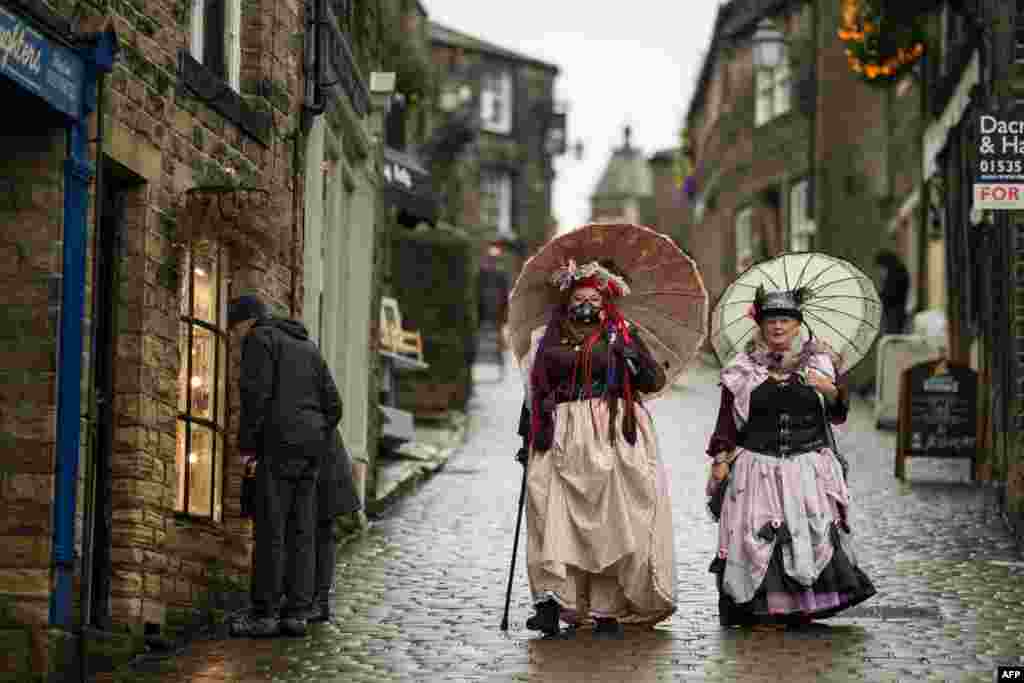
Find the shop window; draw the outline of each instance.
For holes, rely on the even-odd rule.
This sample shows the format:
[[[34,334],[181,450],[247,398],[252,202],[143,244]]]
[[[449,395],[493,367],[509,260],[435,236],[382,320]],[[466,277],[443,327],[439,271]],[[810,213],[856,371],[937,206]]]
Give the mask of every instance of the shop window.
[[[507,72],[488,73],[483,77],[481,85],[481,125],[485,130],[496,133],[507,134],[511,132],[512,124],[512,109],[513,103],[511,74]]]
[[[237,93],[240,88],[240,32],[241,0],[193,0],[191,23],[191,40],[190,51],[193,57],[208,70],[222,79]]]
[[[185,272],[182,279],[179,334],[179,362],[177,440],[177,485],[175,511],[219,522],[222,514],[222,489],[227,396],[226,387],[227,355],[225,257],[222,249],[211,243],[199,243],[186,255]]]
[[[748,207],[740,210],[736,215],[735,220],[736,272],[741,273],[754,264],[755,248],[755,238],[753,232],[753,210]]]
[[[809,211],[808,202],[808,179],[803,179],[791,185],[788,210],[789,222],[789,236],[790,242],[789,249],[794,252],[813,251],[816,228],[814,221],[808,215]]]
[[[788,55],[784,53],[777,66],[771,67],[757,67],[755,80],[756,94],[756,125],[760,126],[790,111],[791,105],[791,73]]]
[[[481,175],[481,217],[484,224],[496,230],[502,236],[512,236],[513,232],[511,222],[512,189],[511,177],[508,172],[497,170],[484,170]]]

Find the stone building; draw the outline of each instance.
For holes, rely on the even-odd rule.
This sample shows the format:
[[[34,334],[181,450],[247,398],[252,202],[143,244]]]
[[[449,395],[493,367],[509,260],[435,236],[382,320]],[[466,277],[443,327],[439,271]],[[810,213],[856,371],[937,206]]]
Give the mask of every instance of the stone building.
[[[72,658],[113,643],[129,654],[146,636],[179,632],[244,598],[251,556],[251,522],[239,515],[241,467],[236,451],[239,343],[226,330],[226,304],[234,295],[257,292],[272,302],[278,312],[306,321],[329,357],[346,399],[345,438],[358,460],[375,451],[374,336],[379,147],[372,138],[380,124],[366,81],[387,62],[381,38],[404,19],[393,3],[316,2],[293,4],[223,0],[192,3],[79,3],[73,16],[67,4],[4,0],[0,29],[21,34],[40,59],[5,64],[0,87],[25,115],[5,133],[0,228],[4,321],[4,387],[0,394],[0,511],[3,542],[13,550],[0,561],[0,613],[15,675],[73,670]],[[316,60],[305,27],[310,14],[330,17]],[[74,643],[81,626],[103,638]]]
[[[462,126],[465,133],[450,165],[435,164],[435,174],[446,196],[445,209],[449,222],[466,227],[478,245],[481,272],[479,282],[480,313],[486,329],[480,338],[497,342],[496,330],[505,317],[504,301],[525,259],[553,235],[552,193],[555,176],[554,158],[566,152],[566,115],[555,99],[554,90],[558,67],[433,22],[430,31],[434,61],[439,71],[440,87],[438,121]]]
[[[591,211],[589,220],[593,222],[620,222],[650,225],[654,218],[654,194],[652,173],[643,151],[633,146],[631,141],[632,129],[627,125],[623,131],[623,144],[614,150],[590,198]]]
[[[850,70],[842,43],[836,37],[839,19],[838,3],[815,0],[808,2],[733,0],[719,8],[711,41],[685,121],[697,186],[691,228],[693,255],[701,266],[712,305],[735,276],[755,261],[786,251],[820,250],[849,260],[873,274],[875,252],[888,240],[889,226],[912,194],[920,176],[917,136],[920,114],[920,87],[910,78],[893,89],[871,87]],[[875,359],[871,355],[856,372],[855,385],[872,377]],[[755,49],[755,34],[777,36],[767,50]]]

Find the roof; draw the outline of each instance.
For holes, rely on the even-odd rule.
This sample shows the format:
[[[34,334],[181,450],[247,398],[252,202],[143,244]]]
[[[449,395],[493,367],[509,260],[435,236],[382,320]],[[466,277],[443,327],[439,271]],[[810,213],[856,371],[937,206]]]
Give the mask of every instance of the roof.
[[[675,161],[679,151],[679,147],[668,148],[662,149],[654,153],[649,159],[649,163],[671,163]]]
[[[719,5],[716,16],[710,45],[706,51],[695,90],[686,115],[688,122],[702,103],[715,63],[715,59],[721,44],[749,31],[753,31],[761,19],[778,13],[786,7],[795,4],[803,4],[808,0],[733,0]]]
[[[652,174],[646,158],[642,151],[632,146],[630,141],[631,129],[627,126],[624,131],[624,143],[614,151],[591,197],[592,200],[649,196],[653,194],[653,183]]]
[[[535,58],[500,46],[462,32],[444,26],[433,21],[429,21],[430,41],[477,52],[502,57],[509,60],[530,64],[557,73],[560,69],[555,65]]]

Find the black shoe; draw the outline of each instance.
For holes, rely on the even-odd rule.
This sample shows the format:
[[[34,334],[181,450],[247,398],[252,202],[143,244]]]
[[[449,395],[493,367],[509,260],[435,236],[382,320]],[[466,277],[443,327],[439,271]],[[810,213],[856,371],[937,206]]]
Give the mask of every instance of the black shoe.
[[[538,630],[549,636],[559,633],[559,627],[560,607],[558,603],[551,598],[546,601],[536,606],[536,614],[529,618],[526,623],[527,628],[531,630]]]
[[[616,619],[612,618],[596,618],[593,633],[596,636],[604,638],[623,638],[623,631],[622,627]]]
[[[310,615],[308,619],[308,623],[323,623],[331,621],[331,612],[329,604],[323,604],[311,610]]]

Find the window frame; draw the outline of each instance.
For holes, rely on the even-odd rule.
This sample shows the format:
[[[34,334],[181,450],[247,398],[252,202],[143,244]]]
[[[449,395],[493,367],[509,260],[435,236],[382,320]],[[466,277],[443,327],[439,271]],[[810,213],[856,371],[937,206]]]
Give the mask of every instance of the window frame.
[[[793,74],[788,47],[783,47],[783,55],[778,65],[774,67],[767,67],[759,66],[755,67],[754,81],[755,95],[755,126],[762,126],[791,111],[793,95]]]
[[[500,134],[508,134],[512,132],[514,97],[514,91],[512,83],[512,75],[508,69],[501,69],[487,72],[481,77],[480,94],[480,105],[481,127],[488,132]],[[494,117],[495,101],[499,106],[500,118]]]
[[[223,37],[226,72],[223,79],[236,92],[240,92],[240,75],[241,47],[240,43],[241,23],[241,0],[212,0],[222,4],[224,15],[224,33]],[[207,68],[210,72],[219,76],[216,71],[204,62],[204,49],[206,25],[206,9],[210,0],[192,0],[189,52],[195,60]]]
[[[733,221],[734,245],[734,253],[736,261],[736,274],[742,273],[754,263],[754,206],[746,205],[736,211]],[[740,228],[742,219],[745,219],[746,227],[746,240],[741,240]],[[743,241],[747,242],[745,250],[741,251]],[[744,265],[744,259],[749,259],[749,263]]]
[[[175,479],[174,513],[178,516],[216,524],[223,523],[224,501],[224,477],[226,464],[229,381],[228,371],[231,357],[231,337],[226,327],[227,251],[223,244],[218,243],[210,246],[215,259],[217,276],[216,291],[212,302],[214,322],[196,317],[194,247],[187,250],[184,259],[188,309],[187,314],[179,308],[179,336],[184,326],[187,336],[185,360],[183,369],[186,380],[183,384],[179,381],[175,436],[177,445],[178,425],[184,425],[183,435],[182,462],[176,464],[184,469]],[[193,415],[193,353],[196,328],[206,330],[214,341],[213,385],[209,418]],[[209,515],[191,511],[190,491],[191,469],[189,458],[192,452],[193,424],[207,430],[211,433],[210,460],[210,488]],[[184,397],[184,412],[179,406]]]
[[[794,252],[814,251],[817,229],[813,218],[808,217],[809,177],[801,177],[790,183],[787,200],[788,204],[787,209],[788,218],[787,225],[789,251]],[[795,195],[802,190],[802,200],[798,202],[794,200]],[[806,246],[800,247],[798,241],[806,240]]]
[[[494,211],[497,215],[497,221],[493,223],[490,206],[487,207],[488,216],[481,216],[485,225],[495,230],[500,236],[509,237],[515,237],[515,232],[512,225],[512,195],[513,191],[512,174],[506,169],[493,167],[482,169],[481,174],[481,185],[480,190],[482,215],[484,211],[484,197],[496,197]],[[490,190],[496,188],[496,193]]]

